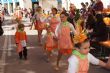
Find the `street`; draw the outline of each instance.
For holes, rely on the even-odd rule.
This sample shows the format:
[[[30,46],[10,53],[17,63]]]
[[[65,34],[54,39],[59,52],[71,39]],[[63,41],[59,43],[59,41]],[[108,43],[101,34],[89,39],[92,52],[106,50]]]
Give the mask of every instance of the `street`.
[[[18,54],[16,52],[16,46],[14,37],[16,26],[17,24],[14,23],[13,25],[11,22],[11,17],[6,17],[4,22],[3,27],[4,31],[5,31],[3,36],[0,36],[0,73],[66,73],[67,67],[67,63],[66,61],[67,57],[63,57],[61,61],[60,66],[61,66],[59,71],[54,70],[56,57],[56,53],[54,53],[50,62],[46,62],[46,56],[44,55],[43,48],[42,46],[38,46],[37,37],[37,31],[35,30],[30,30],[30,27],[28,27],[32,24],[29,21],[29,19],[24,19],[24,20],[23,24],[24,23],[26,27],[25,29],[27,34],[28,34],[28,40],[27,44],[28,52],[28,63],[23,62],[25,61],[20,61],[18,57]],[[110,71],[109,71],[98,66],[95,66],[91,65],[89,72],[90,73],[110,73]],[[42,33],[45,34],[45,31]]]

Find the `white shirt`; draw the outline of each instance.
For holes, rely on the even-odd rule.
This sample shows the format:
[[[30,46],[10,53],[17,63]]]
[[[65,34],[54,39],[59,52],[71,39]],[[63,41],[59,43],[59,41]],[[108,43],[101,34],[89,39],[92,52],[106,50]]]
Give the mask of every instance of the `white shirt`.
[[[78,69],[79,60],[78,59],[75,55],[72,55],[68,60],[69,64],[68,68],[68,72],[66,73],[77,73]],[[99,65],[99,59],[95,58],[92,54],[89,53],[87,56],[88,57],[88,61],[93,64],[95,65]]]
[[[56,37],[58,37],[58,33],[60,30],[62,25],[60,24],[58,25],[57,26],[55,32]],[[68,25],[73,33],[76,34],[76,31],[74,27],[70,22]]]

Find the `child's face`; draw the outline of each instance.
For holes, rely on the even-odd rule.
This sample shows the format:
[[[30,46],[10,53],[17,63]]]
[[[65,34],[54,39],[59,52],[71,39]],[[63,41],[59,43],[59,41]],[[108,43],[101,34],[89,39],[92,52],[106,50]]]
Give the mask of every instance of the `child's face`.
[[[21,30],[24,30],[24,27],[22,27]]]
[[[67,21],[67,17],[63,14],[62,15],[61,13],[60,18],[62,22]]]
[[[85,54],[83,55],[87,55],[89,53],[90,49],[89,46],[90,48],[90,43],[88,42],[86,42],[82,44],[80,48],[80,53]]]
[[[56,14],[57,13],[56,10],[52,9],[52,14]]]

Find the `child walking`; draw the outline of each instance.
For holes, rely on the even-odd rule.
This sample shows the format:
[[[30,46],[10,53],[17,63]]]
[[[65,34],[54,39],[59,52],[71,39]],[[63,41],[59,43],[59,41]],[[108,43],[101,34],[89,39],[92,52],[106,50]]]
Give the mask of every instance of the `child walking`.
[[[58,41],[58,55],[57,59],[56,68],[54,69],[59,70],[59,62],[62,56],[63,55],[67,54],[71,54],[73,48],[73,44],[71,40],[70,33],[70,32],[74,32],[72,33],[76,34],[76,30],[74,28],[72,24],[67,21],[68,15],[67,13],[61,13],[60,17],[61,19],[61,24],[58,25],[55,32],[56,37]]]
[[[95,65],[99,65],[106,68],[107,66],[107,64],[100,60],[96,58],[91,54],[89,53],[90,49],[89,46],[90,48],[90,44],[88,40],[89,39],[85,40],[81,43],[79,43],[75,44],[76,49],[72,52],[72,56],[68,59],[69,64],[67,73],[88,73],[89,67],[89,63],[91,63]]]
[[[27,39],[26,32],[24,30],[24,24],[20,24],[19,23],[18,28],[15,34],[15,40],[17,47],[17,52],[19,55],[19,59],[22,60],[24,56],[24,60],[27,60],[27,49],[26,45]]]
[[[47,61],[49,61],[49,59],[51,56],[52,50],[53,50],[55,46],[54,37],[55,36],[53,32],[52,31],[50,26],[49,26],[46,28],[47,32],[46,36],[45,39],[46,37],[45,44],[45,50],[47,54],[48,58]]]

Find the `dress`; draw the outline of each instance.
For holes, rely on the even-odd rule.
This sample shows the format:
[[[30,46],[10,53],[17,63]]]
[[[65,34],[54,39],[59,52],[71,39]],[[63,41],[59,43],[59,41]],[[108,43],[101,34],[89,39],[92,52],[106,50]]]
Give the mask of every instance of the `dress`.
[[[58,27],[56,31],[56,37],[58,35],[58,46],[60,53],[65,54],[71,54],[73,48],[73,44],[71,40],[70,34],[71,30],[74,32],[75,32],[74,28],[72,24],[66,21],[67,22],[62,22]],[[58,33],[59,34],[57,34],[57,33]]]
[[[48,18],[48,19],[52,32],[56,33],[55,32],[55,30],[57,26],[60,22],[60,18],[58,14],[54,15],[56,16],[50,15]]]
[[[36,20],[35,23],[35,29],[37,30],[41,30],[45,29],[46,23],[45,24],[46,16],[42,13],[38,13],[38,11],[35,15]]]

